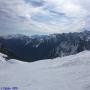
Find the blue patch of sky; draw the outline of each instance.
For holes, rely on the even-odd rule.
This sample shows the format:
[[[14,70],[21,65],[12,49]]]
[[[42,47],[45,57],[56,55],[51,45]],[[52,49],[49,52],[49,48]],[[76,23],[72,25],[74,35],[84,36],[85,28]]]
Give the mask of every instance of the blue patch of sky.
[[[63,13],[53,12],[51,12],[48,14],[39,13],[33,14],[31,18],[35,21],[47,23],[50,23],[51,21],[60,22],[60,23],[63,22],[61,23],[68,22],[69,18],[70,17],[68,17]],[[57,13],[58,13],[58,14],[57,15]]]
[[[41,0],[25,0],[25,2],[29,3],[34,6],[36,7],[43,6],[45,3],[45,1]]]

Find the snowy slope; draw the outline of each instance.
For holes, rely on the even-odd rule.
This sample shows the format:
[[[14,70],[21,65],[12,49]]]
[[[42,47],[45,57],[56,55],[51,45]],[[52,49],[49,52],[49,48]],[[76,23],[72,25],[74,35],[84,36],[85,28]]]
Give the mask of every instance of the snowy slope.
[[[0,53],[0,57],[0,87],[18,87],[18,90],[90,90],[90,51],[85,51],[75,55],[67,56],[62,58],[58,58],[51,60],[43,60],[31,63],[26,63],[15,60],[11,60],[7,61],[1,60],[2,59],[4,59]],[[2,64],[1,61],[3,62]],[[11,62],[13,63],[10,63]]]

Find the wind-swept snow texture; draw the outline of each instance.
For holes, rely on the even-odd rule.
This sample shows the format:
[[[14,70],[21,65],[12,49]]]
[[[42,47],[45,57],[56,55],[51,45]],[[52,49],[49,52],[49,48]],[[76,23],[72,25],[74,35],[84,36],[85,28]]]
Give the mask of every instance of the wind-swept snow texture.
[[[90,51],[85,51],[76,55],[66,56],[67,57],[53,59],[43,60],[31,63],[27,63],[16,60],[12,60],[6,61],[4,59],[3,54],[0,54],[0,87],[18,87],[18,90],[90,90]]]

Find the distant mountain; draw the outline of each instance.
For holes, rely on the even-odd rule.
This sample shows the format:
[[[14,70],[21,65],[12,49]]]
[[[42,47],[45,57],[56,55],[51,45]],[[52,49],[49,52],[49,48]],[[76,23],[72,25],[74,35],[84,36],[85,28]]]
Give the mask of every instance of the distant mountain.
[[[7,61],[9,59],[14,59],[14,58],[18,59],[18,58],[14,53],[10,51],[1,44],[0,45],[0,52],[5,54],[9,57],[6,57]]]
[[[90,31],[83,31],[85,32],[75,33],[67,33],[59,34],[43,35],[38,36],[40,35],[29,36],[31,37],[23,35],[12,35],[1,37],[0,38],[0,42],[4,47],[7,50],[5,51],[9,51],[9,53],[12,53],[14,58],[19,59],[23,61],[27,61],[30,62],[38,60],[47,59],[58,57],[61,57],[74,54],[78,53],[85,50],[90,50]]]

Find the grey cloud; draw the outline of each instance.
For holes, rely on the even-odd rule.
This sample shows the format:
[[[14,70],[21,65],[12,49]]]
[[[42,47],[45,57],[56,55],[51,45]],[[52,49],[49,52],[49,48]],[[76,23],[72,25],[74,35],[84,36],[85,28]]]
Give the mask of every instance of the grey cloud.
[[[77,2],[81,5],[83,12],[83,8],[84,9],[88,11],[83,17],[77,17],[79,16],[73,17],[66,15],[66,13],[61,10],[62,9],[64,8],[60,8],[62,7],[58,5],[58,6],[60,9],[60,10],[57,10],[57,4],[58,4],[59,0],[55,0],[55,1],[55,5],[47,2],[49,0],[0,0],[0,34],[17,33],[23,33],[30,32],[30,34],[35,34],[52,33],[56,32],[58,33],[65,32],[74,31],[78,31],[82,29],[82,26],[83,22],[85,22],[85,25],[83,25],[84,28],[89,28],[90,19],[89,14],[90,8],[89,10],[90,5],[89,0],[76,0],[81,2]],[[76,28],[73,30],[72,29],[72,28]],[[54,0],[50,0],[50,1],[54,1]],[[80,14],[84,14],[82,13],[80,12]],[[72,0],[70,1],[74,2]],[[67,11],[68,13],[68,10]]]

